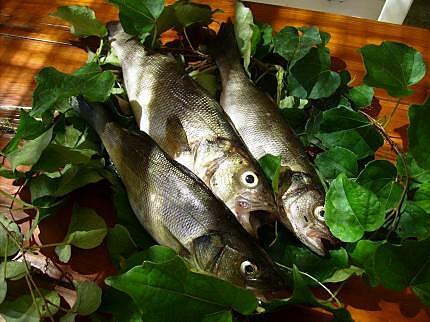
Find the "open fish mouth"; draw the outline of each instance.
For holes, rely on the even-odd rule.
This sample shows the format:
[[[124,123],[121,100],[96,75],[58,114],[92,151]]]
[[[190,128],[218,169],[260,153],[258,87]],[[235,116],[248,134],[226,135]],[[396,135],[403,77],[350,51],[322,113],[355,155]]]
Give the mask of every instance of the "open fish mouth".
[[[236,199],[234,211],[239,221],[246,230],[255,237],[258,237],[258,230],[260,227],[274,222],[276,219],[275,207],[268,203],[262,202],[254,202],[244,197],[240,197]]]
[[[311,228],[306,231],[307,242],[306,245],[319,255],[323,256],[327,255],[328,251],[338,245],[339,241],[330,234],[330,233],[322,231],[318,229]]]

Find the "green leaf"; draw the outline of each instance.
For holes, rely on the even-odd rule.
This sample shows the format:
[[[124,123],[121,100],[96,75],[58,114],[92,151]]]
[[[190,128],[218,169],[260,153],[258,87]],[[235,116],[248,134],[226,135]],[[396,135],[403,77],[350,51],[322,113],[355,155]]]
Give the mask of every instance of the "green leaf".
[[[276,156],[269,154],[267,154],[258,160],[261,167],[266,177],[271,184],[274,191],[276,194],[278,191],[279,183],[279,179],[281,168],[281,161],[282,157],[280,156]]]
[[[274,48],[274,52],[277,53],[286,59],[289,63],[289,69],[298,61],[308,54],[312,47],[316,45],[320,45],[322,41],[318,27],[305,27],[301,28],[289,27],[283,27],[273,38]]]
[[[409,149],[409,153],[413,156],[419,166],[427,170],[430,170],[430,146],[428,143],[430,140],[430,129],[429,125],[430,119],[430,98],[428,98],[424,105],[411,105],[408,110],[409,121],[408,136],[409,143],[408,145]]]
[[[430,213],[430,182],[425,182],[427,183],[422,184],[415,193],[413,199],[415,204],[425,210],[425,212]]]
[[[373,87],[363,84],[364,85],[354,87],[350,89],[349,90],[347,95],[350,100],[354,103],[354,105],[360,108],[369,106],[371,103],[373,99],[374,94],[374,90]]]
[[[156,24],[157,18],[159,18],[163,11],[164,7],[164,0],[109,0],[109,2],[115,4],[119,9],[119,15],[122,27],[123,27],[125,32],[139,37],[143,41],[152,34]]]
[[[5,279],[3,278],[4,279],[0,279],[0,305],[5,300],[7,292],[7,283]],[[0,314],[1,316],[1,312],[0,310]]]
[[[378,280],[374,266],[375,258],[375,254],[378,248],[383,242],[381,241],[376,242],[369,240],[359,240],[355,245],[351,246],[348,250],[351,260],[352,264],[359,267],[364,269],[367,276],[371,285],[375,287],[378,283]]]
[[[308,53],[291,67],[287,78],[288,84],[288,94],[294,96],[301,98],[306,98],[317,99],[331,96],[337,89],[340,85],[340,78],[339,74],[329,70],[330,66],[330,57],[328,49],[324,47],[312,47]]]
[[[256,22],[254,27],[258,27],[260,36],[258,40],[255,45],[255,57],[261,59],[263,58],[271,52],[273,48],[273,29],[271,25],[269,24],[264,24]],[[257,33],[255,31],[253,28],[253,35]]]
[[[0,256],[11,256],[17,253],[19,249],[19,245],[21,245],[23,240],[23,236],[20,231],[19,226],[15,222],[8,218],[4,214],[0,214]]]
[[[384,206],[385,210],[389,210],[397,206],[403,191],[403,187],[396,181],[397,171],[394,165],[390,162],[386,160],[374,160],[366,164],[365,168],[362,170],[357,178],[356,182],[376,194],[381,202]]]
[[[63,173],[63,175],[59,178],[57,189],[54,195],[57,197],[65,196],[72,191],[91,183],[95,183],[103,179],[103,178],[99,173],[96,168],[84,166],[73,166]]]
[[[349,180],[345,174],[341,173],[330,185],[326,198],[326,203],[325,208],[326,212],[325,219],[328,226],[335,237],[347,242],[353,242],[358,240],[363,237],[365,231],[372,231],[376,230],[382,226],[384,222],[384,209],[377,196],[372,192],[361,186],[357,183]]]
[[[407,200],[403,204],[400,214],[400,219],[396,231],[399,236],[403,239],[413,237],[419,240],[423,240],[430,237],[430,214],[427,214],[425,210],[420,207],[419,205],[414,202]]]
[[[397,164],[396,164],[398,172],[400,176],[405,176],[407,172],[407,174],[410,179],[409,188],[412,189],[418,188],[422,183],[430,182],[430,170],[423,169],[419,166],[414,158],[409,154],[402,155],[405,160],[407,171],[405,171],[403,163],[399,157],[397,157]]]
[[[74,285],[77,292],[76,302],[73,306],[72,310],[80,315],[89,315],[97,310],[101,303],[102,291],[100,287],[93,281],[74,281]]]
[[[30,113],[33,116],[38,116],[45,112],[55,109],[57,105],[74,96],[82,95],[91,102],[103,102],[107,100],[114,85],[115,77],[111,71],[102,71],[98,64],[94,63],[90,63],[82,67],[70,75],[62,73],[52,67],[48,67],[41,70],[35,77],[37,85],[33,95],[33,107]]]
[[[367,73],[364,78],[364,83],[370,86],[386,89],[389,95],[396,97],[409,96],[413,91],[408,87],[419,82],[424,76],[426,72],[426,67],[422,55],[413,48],[401,43],[385,41],[380,46],[374,45],[367,45],[361,48],[361,52]]]
[[[242,2],[236,0],[235,5],[235,22],[234,27],[237,43],[243,59],[244,61],[244,67],[247,73],[250,62],[252,47],[252,41],[254,29],[254,25],[252,13],[250,9],[246,7]]]
[[[71,257],[71,245],[67,244],[63,245],[59,245],[55,247],[55,252],[57,255],[60,261],[64,263],[68,263]]]
[[[34,118],[30,116],[29,112],[23,109],[20,109],[20,118],[19,125],[16,131],[15,135],[2,150],[2,153],[5,155],[9,154],[14,151],[18,150],[18,145],[22,139],[31,140],[36,138],[46,131],[48,129],[47,124]]]
[[[257,303],[254,295],[245,289],[239,288],[225,281],[206,275],[190,272],[185,265],[182,259],[176,257],[164,263],[155,263],[146,260],[142,266],[137,266],[123,274],[107,278],[105,282],[110,286],[130,295],[138,306],[142,308],[142,320],[147,321],[200,321],[209,314],[227,310],[233,308],[241,314],[250,314],[256,309]]]
[[[133,301],[128,295],[113,288],[108,288],[103,290],[102,301],[99,311],[108,313],[112,315],[114,321],[119,322],[142,322],[141,314],[141,310]],[[125,302],[128,305],[124,305]]]
[[[338,147],[342,147],[356,153],[358,160],[369,156],[373,156],[375,151],[384,143],[383,139],[367,118],[359,113],[343,107],[338,107],[323,112],[321,118],[318,129],[315,135],[322,143],[326,148]]]
[[[330,180],[336,178],[339,174],[343,172],[349,177],[356,177],[358,172],[358,168],[357,157],[354,152],[348,150],[341,147],[334,147],[326,151],[318,154],[315,160],[315,164],[319,172],[326,180]]]
[[[59,322],[75,322],[75,319],[77,315],[76,313],[69,312],[67,313],[61,317],[60,316]]]
[[[43,151],[48,145],[52,137],[53,129],[52,127],[46,131],[36,138],[32,140],[27,141],[22,148],[23,149],[18,149],[6,155],[10,162],[13,169],[20,165],[24,165],[31,166],[35,164],[39,159]]]
[[[402,245],[395,245],[388,243],[381,245],[377,250],[375,256],[375,268],[378,278],[385,287],[398,291],[410,286],[419,290],[423,287],[427,287],[430,282],[430,255],[429,251],[430,245],[430,238],[423,241],[408,241]]]
[[[86,164],[91,161],[91,157],[98,152],[92,150],[86,149],[75,149],[51,143],[45,148],[38,161],[32,169],[36,171],[42,170],[46,172],[54,172],[68,164],[79,165]]]
[[[17,280],[22,278],[27,274],[27,270],[26,265],[24,262],[12,261],[7,261],[9,262],[4,262],[0,263],[0,279],[4,279]]]
[[[213,74],[208,72],[202,71],[203,72],[190,73],[190,76],[203,88],[214,98],[218,89],[218,84],[216,76]]]
[[[58,308],[60,304],[60,296],[54,291],[50,291],[42,289],[39,289],[45,298],[43,299],[39,297],[36,292],[35,297],[36,301],[34,303],[31,295],[24,295],[19,297],[13,301],[4,301],[0,306],[0,312],[3,318],[8,322],[39,322],[43,318],[50,316],[52,316],[58,312]],[[47,302],[45,305],[44,299],[46,298]],[[42,312],[40,317],[38,312]]]
[[[182,0],[175,2],[172,6],[174,10],[177,21],[184,27],[187,27],[194,24],[198,23],[202,25],[209,25],[212,21],[212,12],[210,6],[202,4],[193,3],[187,0]]]
[[[348,279],[353,275],[360,276],[364,273],[364,270],[358,267],[351,265],[350,267],[344,268],[338,270],[330,277],[324,280],[324,283],[337,283],[342,282]]]
[[[97,20],[94,11],[87,7],[83,6],[64,6],[58,8],[51,16],[57,17],[63,19],[71,24],[71,33],[75,35],[83,37],[92,36],[97,36],[101,38],[107,35],[107,30],[103,23]]]
[[[117,223],[113,228],[109,228],[107,239],[107,247],[111,258],[113,262],[117,267],[121,267],[121,260],[128,257],[137,250],[137,246],[133,240],[128,230],[123,226]]]
[[[231,311],[222,311],[224,312],[219,312],[212,314],[206,316],[201,322],[233,322],[233,318],[232,313]]]
[[[67,235],[64,240],[64,244],[70,244],[79,248],[86,249],[94,248],[100,245],[107,233],[107,227],[105,222],[93,209],[87,208],[82,208],[75,204],[73,208],[72,216]]]
[[[322,281],[331,276],[339,269],[348,267],[348,256],[346,250],[342,248],[334,250],[330,250],[328,255],[325,257],[318,256],[306,247],[292,239],[287,237],[285,233],[279,233],[277,241],[274,245],[267,250],[275,262],[280,263],[287,267],[292,267],[296,265],[300,271],[308,273],[320,281]],[[312,284],[315,282],[309,279],[308,283]]]

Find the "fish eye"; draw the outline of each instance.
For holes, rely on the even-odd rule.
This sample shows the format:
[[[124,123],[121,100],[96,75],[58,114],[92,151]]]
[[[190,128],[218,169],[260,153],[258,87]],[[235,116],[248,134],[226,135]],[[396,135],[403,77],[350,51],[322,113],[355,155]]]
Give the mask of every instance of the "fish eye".
[[[314,214],[318,220],[323,221],[325,221],[325,211],[324,206],[319,206],[314,209]]]
[[[243,261],[240,266],[240,271],[243,276],[247,277],[251,277],[255,276],[258,272],[258,267],[250,261],[246,260],[247,261]]]
[[[247,186],[251,188],[256,187],[258,184],[258,178],[256,174],[254,172],[250,171],[245,171],[242,175],[242,183]]]

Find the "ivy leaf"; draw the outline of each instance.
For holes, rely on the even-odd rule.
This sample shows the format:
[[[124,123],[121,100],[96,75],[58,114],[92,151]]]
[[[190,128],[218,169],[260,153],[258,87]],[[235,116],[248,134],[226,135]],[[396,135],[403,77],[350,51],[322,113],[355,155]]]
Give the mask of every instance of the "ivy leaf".
[[[427,183],[422,184],[415,193],[413,199],[415,204],[425,210],[425,212],[430,213],[430,182],[425,182]]]
[[[364,273],[364,270],[358,267],[351,265],[350,267],[344,268],[338,270],[330,277],[324,280],[324,283],[337,283],[342,282],[348,279],[353,275],[360,276]]]
[[[23,240],[23,236],[20,231],[19,226],[15,222],[8,218],[4,214],[0,214],[0,221],[1,222],[0,229],[0,252],[1,256],[11,256],[15,254],[19,251],[19,245],[21,245]]]
[[[410,179],[410,183],[409,185],[410,189],[414,189],[419,187],[423,183],[430,182],[430,169],[428,170],[421,168],[411,154],[403,154],[405,161],[405,166],[400,158],[401,157],[397,157],[397,162],[396,164],[398,172],[400,176],[404,176],[407,174]],[[404,169],[406,164],[407,169]]]
[[[50,291],[42,289],[39,289],[45,298],[43,299],[35,293],[35,303],[30,295],[24,295],[19,297],[13,301],[4,301],[0,306],[0,311],[2,316],[6,321],[15,322],[21,321],[30,322],[39,322],[43,318],[55,315],[58,311],[60,304],[60,296],[54,291]],[[48,300],[46,305],[44,299]],[[42,312],[40,317],[38,312]]]
[[[82,208],[75,204],[73,208],[72,216],[67,235],[64,240],[65,244],[70,244],[79,248],[86,249],[94,248],[100,245],[107,233],[107,227],[105,222],[93,209],[87,208]]]
[[[244,67],[247,73],[250,62],[252,47],[252,41],[254,30],[254,25],[252,13],[250,9],[246,7],[242,2],[236,0],[235,5],[235,22],[234,27],[237,43],[243,59],[244,61]]]
[[[419,240],[423,240],[430,237],[430,214],[427,214],[425,210],[420,207],[419,205],[414,202],[407,200],[403,204],[400,214],[400,218],[396,232],[401,238],[405,239],[411,237],[416,238]]]
[[[198,23],[204,25],[209,25],[212,21],[212,12],[210,6],[202,4],[193,3],[188,0],[182,0],[175,2],[172,6],[174,10],[177,21],[184,27],[187,27],[194,24]]]
[[[330,57],[328,49],[324,47],[312,47],[306,55],[291,67],[287,78],[288,84],[288,91],[289,95],[295,96],[306,99],[306,98],[315,99],[323,98],[331,96],[337,89],[340,85],[341,81],[339,74],[329,70],[330,66]]]
[[[63,245],[59,245],[55,247],[55,252],[57,255],[60,261],[64,263],[68,263],[71,257],[71,245],[67,244]]]
[[[69,312],[67,313],[61,317],[60,316],[59,322],[75,322],[75,317],[76,319],[77,314],[72,312]]]
[[[41,70],[35,77],[37,85],[33,95],[33,107],[30,113],[33,116],[39,116],[43,113],[55,109],[57,105],[74,96],[82,95],[91,102],[103,102],[107,100],[114,85],[115,77],[111,71],[102,71],[98,64],[94,63],[90,63],[82,67],[78,70],[71,74],[65,74],[52,67],[48,67]]]
[[[62,6],[57,9],[51,16],[57,17],[66,21],[71,24],[71,33],[75,35],[83,37],[92,36],[97,36],[101,38],[107,35],[107,30],[103,23],[97,20],[94,11],[89,8],[85,6]]]
[[[366,107],[370,105],[373,99],[374,94],[374,90],[373,87],[363,84],[364,85],[354,87],[350,89],[349,90],[347,95],[349,99],[353,102],[355,106],[361,108]]]
[[[0,305],[5,300],[7,293],[7,283],[5,279],[3,278],[1,279],[0,280]]]
[[[408,87],[419,82],[424,76],[426,72],[426,67],[422,55],[413,48],[401,43],[385,41],[387,42],[382,42],[380,46],[374,45],[366,45],[360,49],[366,69],[367,73],[364,78],[364,83],[370,86],[386,89],[388,94],[395,97],[401,97],[410,95],[413,91]]]
[[[325,219],[328,226],[335,237],[347,242],[353,242],[358,240],[363,237],[365,231],[372,231],[376,230],[382,226],[384,222],[384,217],[385,211],[377,196],[372,192],[361,186],[357,183],[349,180],[345,174],[341,173],[330,185],[326,198],[326,204],[325,208],[326,212]]]
[[[366,240],[362,239],[364,240],[359,240],[356,244],[349,247],[348,252],[350,256],[352,264],[356,266],[360,267],[364,269],[367,276],[371,285],[375,287],[378,283],[378,280],[374,266],[375,258],[375,254],[378,248],[383,242],[381,241],[376,241]]]
[[[344,107],[338,107],[323,112],[320,117],[319,123],[315,135],[322,143],[326,148],[338,147],[342,147],[356,153],[358,160],[369,156],[373,156],[375,151],[383,144],[383,139],[380,134],[376,131],[366,117],[357,112],[351,110]]]
[[[109,0],[109,2],[115,4],[119,9],[119,15],[122,27],[123,27],[125,32],[139,37],[143,41],[152,34],[154,29],[156,26],[157,19],[161,16],[164,8],[164,0]]]
[[[401,198],[403,188],[399,183],[395,181],[397,176],[397,171],[394,165],[390,162],[386,160],[374,160],[366,164],[365,168],[362,170],[357,178],[356,182],[368,189],[377,195],[380,201],[384,206],[385,210],[389,210],[395,207]]]
[[[271,25],[269,24],[264,24],[256,22],[255,25],[259,30],[260,37],[259,38],[258,42],[256,42],[255,47],[255,57],[261,59],[263,58],[271,52],[273,48],[273,29]]]
[[[320,281],[323,281],[331,276],[339,269],[348,267],[348,256],[346,250],[342,248],[334,250],[330,250],[328,255],[325,257],[318,256],[307,248],[293,239],[288,237],[286,233],[282,233],[280,232],[277,240],[274,245],[267,249],[267,251],[276,262],[288,267],[292,267],[296,265],[300,271],[308,273]],[[308,283],[314,284],[315,282],[309,279]]]
[[[74,285],[77,292],[77,295],[75,303],[73,306],[72,310],[80,315],[89,315],[93,313],[97,310],[101,303],[102,291],[100,287],[96,283],[92,281],[74,281]]]
[[[298,61],[308,54],[313,46],[322,44],[322,41],[318,27],[309,27],[297,28],[289,26],[282,29],[273,37],[274,52],[279,54],[289,62],[289,69]]]
[[[7,261],[9,262],[4,262],[0,263],[0,279],[4,279],[17,280],[23,278],[27,273],[27,268],[25,263],[24,262],[12,261]]]
[[[17,166],[22,165],[32,166],[38,161],[43,151],[48,145],[52,137],[53,129],[52,127],[43,133],[39,136],[32,140],[27,141],[22,148],[23,149],[18,149],[6,155],[10,162],[13,169],[16,169]]]
[[[142,322],[141,312],[141,308],[138,307],[128,295],[113,288],[108,288],[103,290],[102,301],[99,311],[108,313],[112,315],[114,321],[121,322]],[[128,305],[124,305],[125,302]]]
[[[260,165],[266,177],[271,184],[274,191],[276,193],[278,192],[280,172],[281,170],[281,156],[276,156],[269,154],[265,154],[259,161]]]
[[[16,131],[15,135],[2,150],[2,153],[5,155],[9,154],[14,151],[18,149],[18,145],[22,139],[31,140],[36,138],[46,131],[48,128],[46,122],[40,121],[30,116],[29,112],[23,109],[20,109],[19,125]]]
[[[424,105],[410,105],[408,112],[409,119],[408,138],[409,142],[408,146],[409,148],[409,152],[414,158],[419,166],[427,170],[430,170],[430,146],[428,143],[430,140],[430,127],[428,126],[430,121],[430,98],[428,98]]]
[[[343,307],[335,307],[327,301],[317,299],[309,288],[308,285],[309,280],[303,278],[301,273],[297,267],[298,266],[293,265],[292,274],[294,285],[293,293],[291,297],[287,299],[279,300],[274,300],[266,306],[268,311],[271,311],[280,307],[287,305],[292,305],[299,304],[308,306],[313,307],[317,307],[321,308],[330,312],[335,316],[333,321],[342,322],[351,322],[353,321],[348,311]]]
[[[177,256],[165,263],[156,263],[146,260],[143,265],[135,267],[123,274],[107,278],[105,282],[110,286],[130,295],[138,306],[142,308],[142,319],[146,321],[201,321],[206,315],[222,311],[228,310],[232,307],[241,314],[250,314],[256,309],[257,303],[255,296],[249,291],[235,286],[225,281],[206,275],[190,272],[185,265],[182,259]]]
[[[121,268],[121,261],[128,257],[137,250],[137,246],[133,240],[128,230],[123,226],[117,223],[113,228],[109,228],[107,239],[107,247],[111,258],[114,264]]]
[[[233,322],[233,318],[232,313],[231,311],[222,311],[224,312],[219,312],[212,314],[206,316],[201,322]]]
[[[218,84],[217,79],[215,75],[209,72],[201,71],[203,72],[194,71],[193,72],[189,74],[193,79],[213,97],[215,97],[218,89]]]
[[[357,157],[354,152],[348,150],[341,147],[335,147],[328,150],[317,155],[315,160],[315,164],[318,169],[320,173],[326,180],[330,180],[336,178],[341,172],[345,173],[347,177],[355,177],[358,172],[358,168]]]
[[[398,291],[400,291],[409,286],[424,303],[428,303],[430,296],[430,255],[429,251],[430,245],[430,238],[423,241],[407,241],[402,245],[395,245],[388,243],[381,245],[377,250],[375,256],[375,269],[379,279],[385,287]]]

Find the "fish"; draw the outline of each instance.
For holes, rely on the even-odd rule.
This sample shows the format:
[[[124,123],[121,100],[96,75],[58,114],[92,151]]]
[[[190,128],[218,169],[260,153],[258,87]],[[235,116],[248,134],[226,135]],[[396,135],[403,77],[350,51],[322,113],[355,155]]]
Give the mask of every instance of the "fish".
[[[119,126],[114,120],[107,107],[101,104],[89,103],[81,96],[73,106],[81,116],[97,133],[126,189],[130,204],[135,214],[148,233],[160,244],[171,248],[188,260],[196,270],[205,272],[231,282],[237,286],[249,289],[259,294],[285,288],[284,281],[267,254],[237,221],[232,213],[220,199],[216,197],[202,181],[188,169],[172,159],[144,132],[127,130]]]
[[[258,160],[267,154],[281,157],[282,178],[279,192],[275,197],[280,206],[279,219],[301,242],[314,252],[322,256],[326,254],[329,247],[335,245],[336,241],[325,223],[324,216],[325,193],[320,180],[314,168],[307,157],[306,152],[298,137],[283,117],[277,104],[264,92],[256,87],[249,78],[242,65],[232,22],[222,24],[212,51],[220,74],[222,90],[220,100],[221,105],[230,118],[254,158]]]
[[[259,165],[249,152],[229,119],[218,102],[214,99],[188,75],[174,57],[148,50],[135,39],[124,31],[119,23],[111,23],[108,27],[110,44],[120,61],[125,88],[134,114],[140,130],[145,132],[174,159],[192,171],[226,204],[246,230],[256,238],[258,234],[258,229],[263,225],[273,223],[278,209],[270,186]]]

